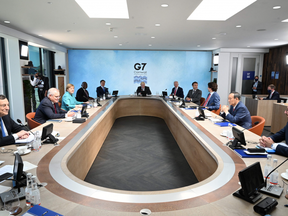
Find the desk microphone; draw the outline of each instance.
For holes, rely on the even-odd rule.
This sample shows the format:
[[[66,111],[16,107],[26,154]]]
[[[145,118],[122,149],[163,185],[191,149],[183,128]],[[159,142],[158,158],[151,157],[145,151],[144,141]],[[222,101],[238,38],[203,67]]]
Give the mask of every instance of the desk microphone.
[[[32,133],[34,135],[35,135],[29,128],[22,124],[22,123],[20,119],[17,119],[17,121],[21,126],[27,128],[25,129],[29,129],[27,130]]]

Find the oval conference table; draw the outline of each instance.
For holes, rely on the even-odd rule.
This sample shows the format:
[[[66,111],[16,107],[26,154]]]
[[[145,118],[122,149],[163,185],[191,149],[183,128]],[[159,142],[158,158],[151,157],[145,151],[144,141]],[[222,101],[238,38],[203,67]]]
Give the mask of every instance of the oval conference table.
[[[43,145],[39,152],[33,152],[22,156],[22,159],[38,166],[38,167],[29,171],[36,175],[39,181],[48,183],[46,187],[40,189],[41,195],[41,205],[52,210],[64,215],[140,215],[140,209],[150,209],[154,215],[257,215],[253,210],[253,205],[231,195],[240,188],[238,177],[238,172],[254,162],[259,161],[263,170],[266,162],[266,158],[241,158],[226,146],[227,138],[220,135],[225,128],[214,125],[210,120],[200,121],[194,120],[195,110],[180,108],[174,103],[160,97],[153,96],[149,97],[124,96],[100,102],[102,107],[88,109],[90,116],[85,123],[79,124],[63,121],[59,123],[53,122],[54,130],[60,133],[60,146]],[[199,182],[191,186],[161,191],[140,192],[116,190],[102,187],[85,182],[84,180],[114,122],[118,117],[133,116],[152,116],[162,118],[167,125]],[[283,205],[288,203],[283,194],[278,201],[278,207],[273,211],[273,215],[287,215],[287,209]],[[249,147],[254,147],[260,137],[244,129],[246,141]],[[13,164],[14,157],[10,154],[2,154],[5,164]],[[279,163],[286,158],[274,154],[272,158],[277,158]],[[279,170],[279,175],[284,172],[288,166],[284,164]],[[47,122],[32,131],[42,130],[42,127],[52,122]],[[28,210],[22,202],[23,211]],[[13,145],[5,148],[17,148]],[[212,117],[218,118],[211,112]],[[282,184],[281,176],[278,181]],[[211,113],[206,110],[206,114]]]

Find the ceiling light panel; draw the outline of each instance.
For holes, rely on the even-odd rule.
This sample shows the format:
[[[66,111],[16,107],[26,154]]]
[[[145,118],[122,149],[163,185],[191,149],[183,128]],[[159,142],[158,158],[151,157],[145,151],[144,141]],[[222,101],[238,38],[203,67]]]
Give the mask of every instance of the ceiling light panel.
[[[228,19],[236,14],[253,3],[258,0],[232,0],[234,1],[228,0],[203,0],[187,19],[188,20],[201,20],[220,21],[224,21]]]
[[[78,4],[90,18],[110,18],[125,19],[129,19],[129,16],[127,2],[126,0],[75,0]]]

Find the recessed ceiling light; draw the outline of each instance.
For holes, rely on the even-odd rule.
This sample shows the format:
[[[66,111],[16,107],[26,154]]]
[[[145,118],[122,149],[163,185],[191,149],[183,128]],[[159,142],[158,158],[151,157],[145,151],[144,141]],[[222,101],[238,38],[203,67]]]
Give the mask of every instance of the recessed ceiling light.
[[[3,22],[5,23],[10,24],[10,21],[6,20],[6,21]]]
[[[152,36],[151,38],[154,39],[156,37]]]
[[[150,43],[148,46],[152,46]]]
[[[251,46],[246,46],[249,48]]]
[[[122,44],[119,44],[119,46],[122,46]]]
[[[110,26],[112,24],[110,23],[106,23],[106,25]]]
[[[200,45],[197,45],[197,47],[200,47]]]
[[[288,19],[284,20],[281,22],[288,22]]]
[[[114,36],[114,38],[118,38],[118,36]]]
[[[159,27],[161,25],[159,24],[155,24],[156,27]]]
[[[168,7],[170,5],[166,4],[161,4],[161,7]]]
[[[243,27],[240,25],[235,26],[238,28]]]
[[[213,37],[212,39],[215,40],[217,38]]]
[[[282,7],[280,6],[274,6],[273,9],[280,9]]]
[[[203,0],[187,19],[188,20],[211,20],[224,21],[228,19],[236,14],[253,3],[258,0],[224,0],[219,1],[211,0]]]
[[[276,41],[279,39],[274,39]]]
[[[88,0],[75,0],[78,4],[90,18],[112,18],[125,19],[129,19],[129,16],[127,2],[126,0],[116,0],[118,1],[112,0],[92,0],[94,1]]]

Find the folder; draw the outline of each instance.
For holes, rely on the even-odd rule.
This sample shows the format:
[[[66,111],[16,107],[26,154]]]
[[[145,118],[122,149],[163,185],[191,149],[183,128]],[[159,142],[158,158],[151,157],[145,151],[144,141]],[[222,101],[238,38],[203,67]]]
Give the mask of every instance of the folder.
[[[26,213],[22,214],[22,216],[43,216],[41,215],[50,216],[62,216],[64,215],[55,212],[51,210],[41,206],[37,205],[34,206],[27,211]]]

